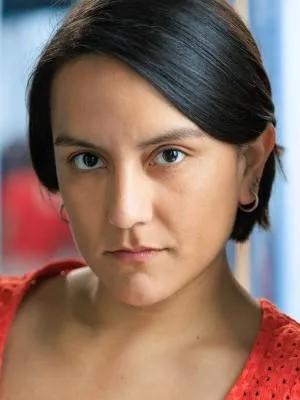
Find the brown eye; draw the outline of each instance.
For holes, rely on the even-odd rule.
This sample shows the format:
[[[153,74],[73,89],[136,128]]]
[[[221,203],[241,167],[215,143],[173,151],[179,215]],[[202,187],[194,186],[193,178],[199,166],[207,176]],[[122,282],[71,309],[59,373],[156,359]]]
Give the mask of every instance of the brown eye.
[[[101,164],[100,159],[99,157],[91,153],[82,153],[74,156],[71,161],[72,161],[77,169],[82,170],[91,170],[99,168],[101,168]]]
[[[158,154],[156,158],[161,160],[163,161],[158,163],[160,164],[166,165],[171,164],[176,164],[182,161],[187,155],[182,151],[178,149],[172,148],[168,148],[170,149],[165,149]]]

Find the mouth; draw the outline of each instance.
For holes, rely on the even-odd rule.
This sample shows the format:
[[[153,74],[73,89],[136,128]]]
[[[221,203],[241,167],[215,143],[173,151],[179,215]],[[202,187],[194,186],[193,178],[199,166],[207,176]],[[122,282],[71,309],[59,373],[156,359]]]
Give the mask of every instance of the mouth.
[[[107,252],[107,254],[120,261],[125,262],[135,262],[142,263],[148,261],[162,252],[166,249],[141,248],[143,249],[133,251],[131,250],[119,250],[111,252]]]
[[[122,252],[120,251],[135,253],[139,253],[144,251],[161,250],[163,249],[154,247],[140,246],[135,248],[127,247],[125,247],[123,246],[118,249],[109,251],[107,252]]]

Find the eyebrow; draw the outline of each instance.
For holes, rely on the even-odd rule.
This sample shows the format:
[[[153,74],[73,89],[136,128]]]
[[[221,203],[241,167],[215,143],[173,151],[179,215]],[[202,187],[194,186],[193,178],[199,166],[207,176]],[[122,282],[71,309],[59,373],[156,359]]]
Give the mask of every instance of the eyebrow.
[[[201,137],[204,135],[203,131],[199,128],[188,128],[178,128],[172,129],[160,135],[144,141],[138,143],[137,148],[141,150],[149,146],[153,145],[157,145],[170,140],[180,140],[188,138]],[[57,135],[54,141],[54,146],[78,146],[86,148],[91,148],[97,150],[104,150],[102,147],[83,139],[72,137],[71,135],[64,133]]]

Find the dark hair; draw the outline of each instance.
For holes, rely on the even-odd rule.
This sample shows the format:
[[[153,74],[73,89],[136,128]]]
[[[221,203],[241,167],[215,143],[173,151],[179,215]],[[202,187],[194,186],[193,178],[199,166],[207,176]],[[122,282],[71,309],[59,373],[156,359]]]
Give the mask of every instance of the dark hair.
[[[31,76],[28,101],[29,115],[29,144],[33,166],[40,180],[51,192],[59,191],[55,165],[50,115],[50,101],[52,80],[59,69],[69,61],[85,54],[95,54],[112,56],[126,63],[158,89],[172,104],[211,136],[221,141],[239,146],[253,141],[261,135],[269,123],[276,125],[270,83],[263,66],[259,51],[250,32],[231,6],[224,0],[87,0],[75,5],[44,49]],[[276,158],[281,167],[280,156],[282,148],[276,144],[266,163],[259,189],[259,206],[253,213],[246,213],[238,209],[233,229],[230,238],[239,242],[246,241],[256,222],[265,229],[270,227],[268,212],[268,205],[275,173]]]

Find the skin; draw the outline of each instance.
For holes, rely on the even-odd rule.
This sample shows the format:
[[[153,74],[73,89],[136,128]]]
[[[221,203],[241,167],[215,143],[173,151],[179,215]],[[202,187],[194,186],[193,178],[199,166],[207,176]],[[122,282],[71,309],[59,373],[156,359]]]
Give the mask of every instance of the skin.
[[[51,119],[59,188],[68,216],[75,241],[88,266],[72,272],[59,284],[53,280],[40,296],[52,299],[38,302],[50,305],[46,308],[28,303],[23,308],[23,319],[28,313],[28,307],[33,307],[41,319],[47,317],[39,340],[34,333],[34,346],[52,336],[48,366],[55,355],[64,352],[69,371],[71,358],[73,387],[77,381],[82,383],[83,372],[75,379],[74,367],[86,364],[86,380],[101,368],[103,399],[119,398],[115,381],[109,384],[119,373],[129,391],[122,399],[133,399],[140,383],[145,398],[145,376],[162,385],[151,385],[151,398],[155,398],[152,390],[166,390],[155,397],[168,398],[175,380],[182,383],[181,397],[192,398],[197,393],[209,399],[223,398],[242,369],[260,326],[261,318],[259,306],[234,279],[229,267],[225,247],[233,226],[238,205],[253,203],[252,189],[256,179],[261,177],[265,163],[275,144],[274,127],[270,124],[256,141],[242,149],[213,139],[173,106],[149,83],[124,64],[112,59],[92,55],[81,57],[67,64],[57,73],[52,86]],[[165,249],[143,264],[121,262],[104,253],[122,246],[148,246]],[[175,129],[182,132],[197,131],[197,136],[166,140],[162,143],[140,148],[138,144]],[[91,153],[95,156],[92,170],[87,168],[81,153]],[[191,374],[186,387],[185,378],[192,365],[198,366],[194,382]],[[66,137],[89,142],[90,146],[70,144]],[[174,160],[168,158],[167,149],[176,149]],[[65,363],[62,358],[54,363],[56,371]],[[57,310],[63,310],[63,317],[59,321]],[[74,352],[74,348],[81,348],[80,354]],[[23,325],[20,314],[19,331]]]
[[[256,177],[260,176],[265,162],[274,145],[274,132],[270,127],[247,153],[238,151],[236,147],[218,141],[210,137],[164,99],[152,86],[122,63],[94,56],[86,56],[62,68],[55,79],[52,92],[52,123],[54,144],[63,134],[79,140],[84,140],[102,148],[103,152],[90,148],[60,144],[55,145],[55,153],[59,187],[70,221],[70,226],[79,249],[93,272],[101,280],[107,301],[121,305],[126,320],[138,318],[140,310],[154,311],[164,303],[168,302],[186,287],[197,285],[216,269],[227,269],[228,265],[224,251],[225,245],[231,232],[238,205],[250,203],[254,200],[251,189]],[[107,250],[118,249],[123,245],[130,246],[142,245],[167,249],[150,262],[141,266],[125,265],[104,254]],[[140,151],[136,145],[172,129],[198,130],[199,136],[180,140],[166,141],[160,145],[151,145]],[[98,158],[95,167],[89,170],[79,153],[90,152]],[[162,147],[166,150],[174,147],[179,150],[173,162],[164,161]],[[77,154],[76,162],[69,162],[70,157]]]

